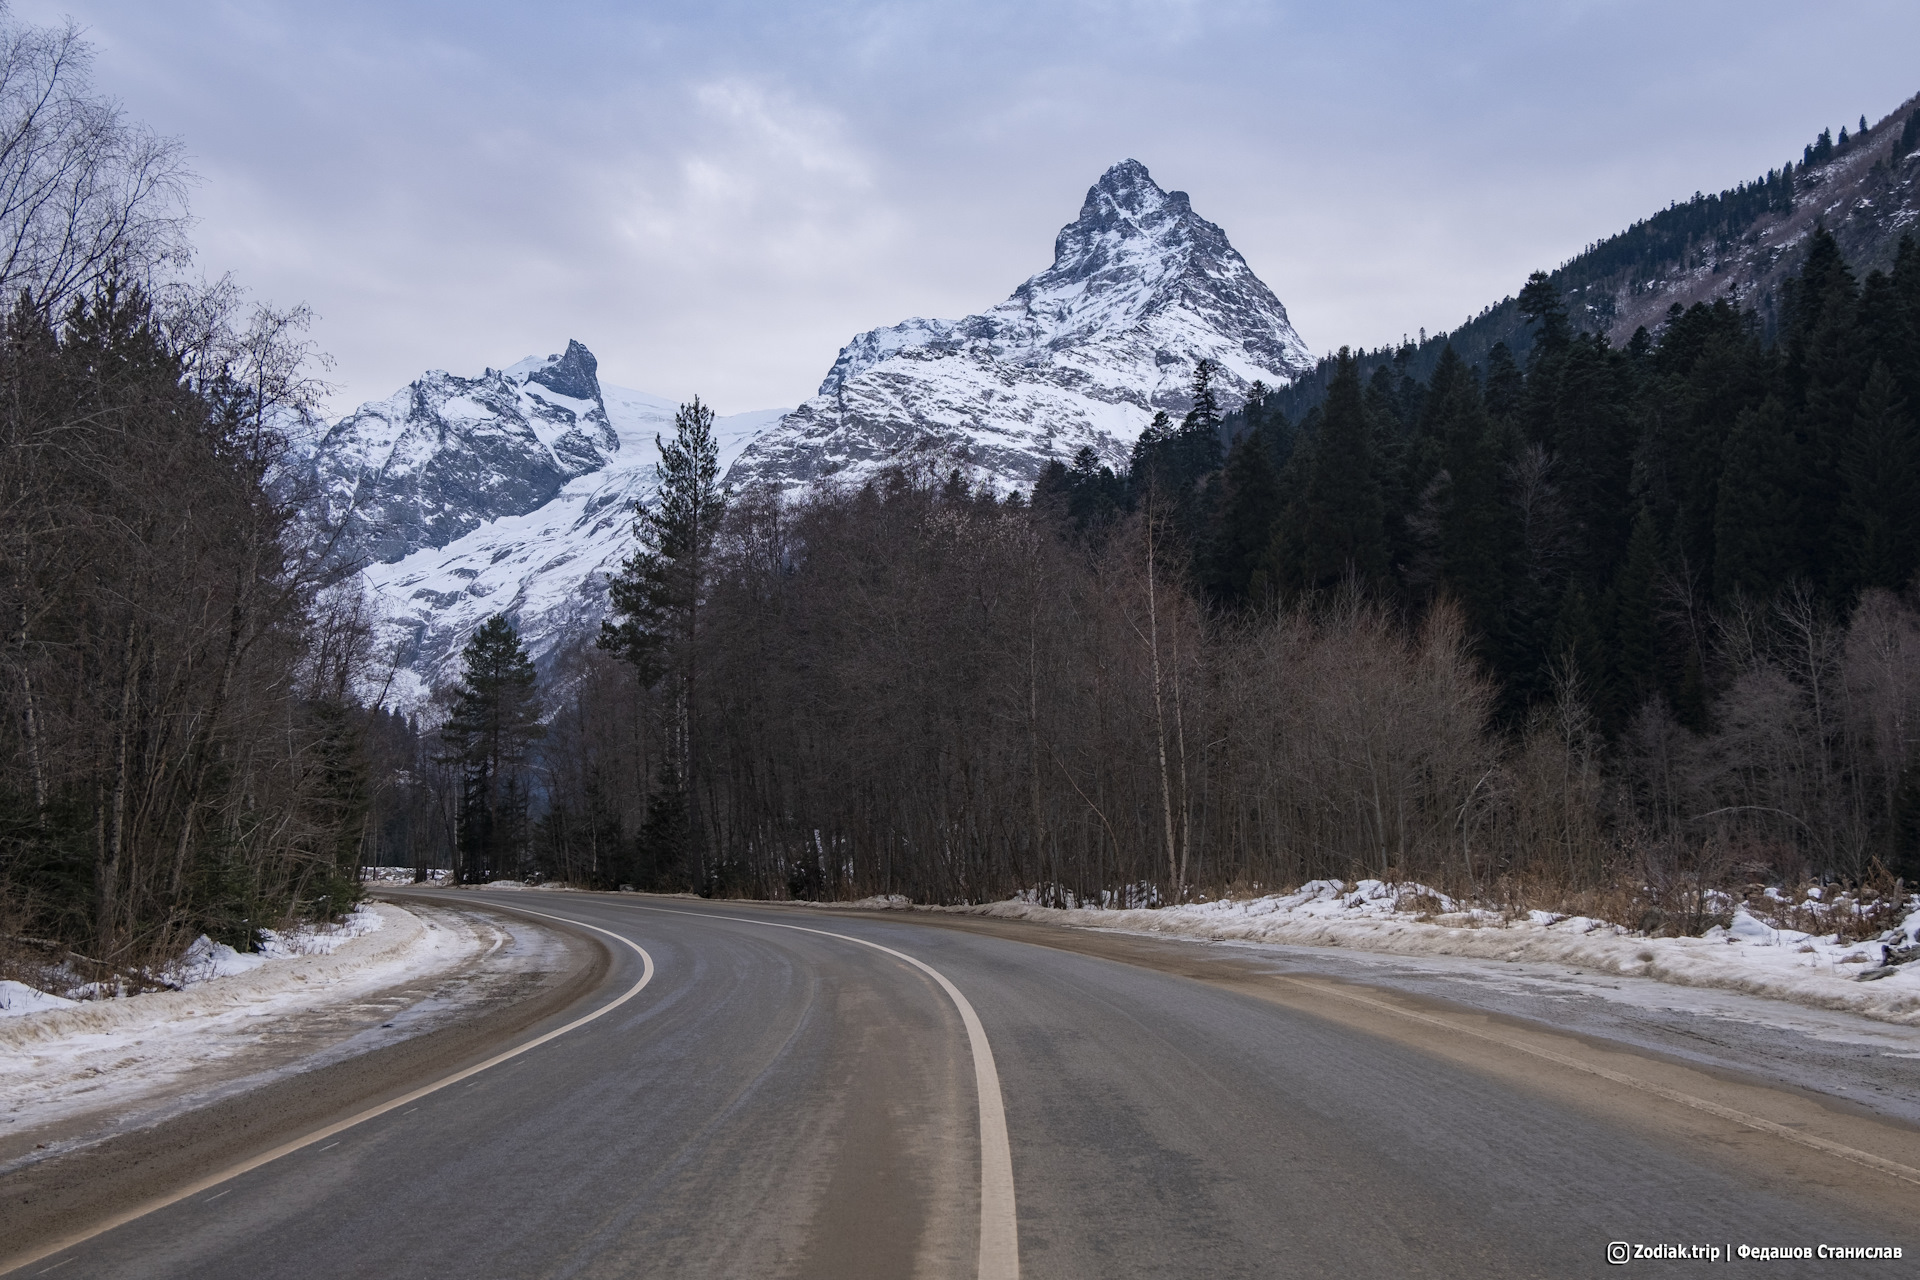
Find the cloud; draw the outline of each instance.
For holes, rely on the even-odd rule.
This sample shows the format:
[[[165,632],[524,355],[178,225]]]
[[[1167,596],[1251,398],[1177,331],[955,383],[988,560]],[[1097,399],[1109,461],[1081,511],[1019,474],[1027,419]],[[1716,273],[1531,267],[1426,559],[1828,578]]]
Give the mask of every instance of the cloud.
[[[39,22],[74,12],[100,47],[99,80],[141,120],[186,140],[206,180],[196,195],[201,259],[275,301],[313,304],[317,338],[337,356],[341,407],[390,392],[429,366],[471,370],[585,340],[612,381],[681,398],[698,390],[727,412],[794,402],[810,393],[848,336],[913,315],[960,315],[992,304],[1049,260],[1053,236],[1106,165],[1131,154],[1226,230],[1317,350],[1449,326],[1584,246],[1677,198],[1731,184],[1792,156],[1822,127],[1880,114],[1918,88],[1907,51],[1920,41],[1920,9],[1890,0],[1835,0],[1822,29],[1875,37],[1808,41],[1804,7],[1786,0],[1706,0],[1692,7],[1633,0],[1303,3],[1083,0],[1045,6],[1004,0],[833,0],[799,5],[761,0],[587,0],[540,13],[501,3],[251,0],[16,0],[15,12]]]

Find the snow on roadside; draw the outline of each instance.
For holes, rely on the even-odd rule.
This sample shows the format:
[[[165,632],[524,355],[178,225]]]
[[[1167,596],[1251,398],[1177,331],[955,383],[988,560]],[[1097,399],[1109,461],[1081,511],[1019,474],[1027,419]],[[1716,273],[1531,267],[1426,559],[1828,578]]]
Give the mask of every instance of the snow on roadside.
[[[382,928],[383,916],[361,905],[340,923],[283,930],[257,930],[258,947],[248,954],[201,934],[180,957],[151,974],[176,991],[210,980],[243,974],[275,961],[332,954],[344,944]],[[87,983],[68,988],[65,996],[11,980],[0,983],[0,1018],[74,1006],[99,999],[131,998],[103,983]]]
[[[428,918],[382,902],[361,909],[380,923],[335,935],[329,945],[203,977],[185,988],[124,998],[64,1003],[0,1019],[0,1123],[34,1125],[125,1104],[174,1087],[258,1045],[270,1025],[285,1018],[336,1009],[386,989],[455,969],[501,943],[501,937],[460,919]],[[208,955],[208,969],[217,969],[222,959],[215,950]]]
[[[338,924],[283,931],[264,929],[257,931],[257,950],[243,954],[202,934],[166,972],[167,977],[183,987],[218,978],[247,973],[271,962],[305,956],[334,954],[344,943],[379,930],[385,922],[381,914],[362,904]]]
[[[13,980],[0,981],[0,1017],[36,1013],[51,1009],[73,1007],[79,1002],[45,992]]]
[[[1843,944],[1835,934],[1819,935],[1775,927],[1735,904],[1730,928],[1716,926],[1701,937],[1647,937],[1599,920],[1536,911],[1513,921],[1494,911],[1467,908],[1426,887],[1362,880],[1352,887],[1323,879],[1289,894],[1148,909],[1051,908],[1020,900],[965,907],[919,908],[1135,933],[1206,940],[1348,948],[1401,955],[1439,955],[1573,965],[1688,986],[1719,988],[1855,1013],[1890,1022],[1920,1026],[1920,962],[1889,964],[1893,952],[1920,945],[1920,900],[1895,932],[1879,940]]]
[[[450,878],[451,872],[445,868],[425,870],[425,881],[416,880],[418,873],[415,868],[392,866],[363,867],[361,877],[363,883],[376,884],[403,884],[424,883],[438,885],[446,883]]]

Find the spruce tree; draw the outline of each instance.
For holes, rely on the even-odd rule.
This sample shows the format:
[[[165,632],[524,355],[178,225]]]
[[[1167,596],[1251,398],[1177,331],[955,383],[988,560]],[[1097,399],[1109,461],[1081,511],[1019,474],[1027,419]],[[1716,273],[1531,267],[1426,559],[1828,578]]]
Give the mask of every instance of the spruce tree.
[[[1714,594],[1724,604],[1740,594],[1764,600],[1803,572],[1789,479],[1795,444],[1785,407],[1778,397],[1770,397],[1757,408],[1740,413],[1726,441],[1714,523]]]
[[[677,411],[672,442],[655,437],[661,460],[656,465],[658,487],[653,497],[636,502],[633,532],[638,545],[609,584],[611,618],[602,624],[599,646],[632,662],[650,685],[672,670],[684,671],[690,663],[711,550],[726,504],[720,484],[717,445],[712,436],[713,411],[696,397]]]
[[[1208,582],[1216,599],[1230,606],[1261,603],[1252,590],[1254,576],[1274,533],[1281,506],[1279,479],[1262,436],[1258,432],[1242,437],[1228,457],[1224,474],[1224,497],[1212,540]]]
[[[1440,523],[1441,583],[1460,604],[1491,668],[1500,670],[1508,658],[1507,609],[1509,565],[1514,539],[1502,484],[1509,463],[1500,447],[1502,437],[1486,414],[1476,380],[1448,347],[1434,378],[1435,393],[1428,395],[1449,483]]]
[[[1330,590],[1349,578],[1376,588],[1385,578],[1387,563],[1383,505],[1376,467],[1372,427],[1366,415],[1357,365],[1349,349],[1341,348],[1321,419],[1299,520],[1299,556],[1296,584],[1308,590]]]
[[[1598,591],[1623,552],[1629,531],[1631,466],[1635,444],[1632,419],[1628,414],[1624,363],[1600,338],[1583,336],[1569,343],[1561,369],[1546,440],[1559,456],[1559,479],[1575,540],[1573,570]]]
[[[461,682],[455,687],[453,712],[440,733],[447,752],[441,759],[456,766],[460,777],[458,849],[461,857],[459,876],[463,882],[479,882],[519,871],[527,847],[528,765],[533,743],[542,736],[534,667],[509,619],[498,613],[478,628],[463,649]]]
[[[1899,591],[1915,573],[1920,526],[1920,448],[1912,417],[1884,363],[1875,362],[1861,397],[1850,439],[1838,469],[1843,486],[1838,521],[1846,584],[1853,590],[1877,586]]]
[[[603,622],[598,644],[631,662],[647,686],[666,681],[663,733],[672,784],[680,789],[679,812],[688,816],[697,812],[693,701],[698,687],[701,610],[711,573],[713,549],[727,503],[719,478],[718,450],[712,434],[713,412],[696,397],[678,409],[672,441],[656,440],[661,456],[656,468],[658,488],[652,498],[636,504],[633,530],[638,546],[609,585],[611,619]]]

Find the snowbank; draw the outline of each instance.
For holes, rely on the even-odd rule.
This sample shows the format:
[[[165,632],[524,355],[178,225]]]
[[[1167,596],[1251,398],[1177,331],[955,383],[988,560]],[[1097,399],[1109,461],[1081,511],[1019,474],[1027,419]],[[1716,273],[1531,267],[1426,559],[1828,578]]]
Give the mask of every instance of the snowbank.
[[[363,867],[361,877],[363,883],[378,884],[416,884],[416,868],[392,866]],[[425,883],[437,885],[447,883],[452,873],[446,869],[429,869],[425,872],[426,878]]]
[[[44,992],[14,980],[0,981],[0,1017],[19,1015],[42,1012],[50,1009],[72,1007],[79,1002]]]
[[[1730,927],[1716,927],[1702,937],[1644,937],[1599,920],[1536,911],[1517,921],[1483,909],[1467,909],[1425,886],[1365,880],[1350,888],[1337,881],[1315,881],[1290,894],[1149,909],[1123,910],[1045,907],[1019,900],[975,906],[927,909],[1145,934],[1208,940],[1349,948],[1400,955],[1439,955],[1564,964],[1691,986],[1727,989],[1920,1026],[1920,962],[1887,963],[1920,943],[1920,899],[1896,931],[1872,942],[1841,943],[1835,936],[1780,929],[1735,906]]]
[[[10,1134],[78,1116],[104,1112],[125,1121],[138,1106],[228,1087],[224,1083],[260,1066],[259,1051],[283,1052],[294,1036],[337,1021],[347,1036],[366,1018],[370,998],[404,985],[465,969],[509,939],[499,929],[468,917],[435,913],[431,918],[378,902],[362,910],[370,918],[306,949],[274,959],[240,956],[212,943],[200,949],[201,973],[187,988],[116,999],[58,1002],[0,1020],[0,1122]]]

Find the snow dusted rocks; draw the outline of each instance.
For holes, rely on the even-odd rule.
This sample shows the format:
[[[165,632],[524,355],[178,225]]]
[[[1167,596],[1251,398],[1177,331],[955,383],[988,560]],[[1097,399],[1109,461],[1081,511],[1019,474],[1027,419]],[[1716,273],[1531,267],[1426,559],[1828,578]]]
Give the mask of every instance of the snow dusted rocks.
[[[570,342],[564,353],[467,378],[433,370],[384,401],[366,404],[334,425],[313,447],[308,459],[332,529],[344,522],[348,546],[375,562],[390,562],[420,548],[443,546],[491,519],[524,514],[551,500],[568,480],[603,468],[620,446],[597,381],[595,357],[579,342]]]
[[[591,633],[605,614],[608,578],[633,550],[632,507],[656,488],[657,435],[671,436],[676,405],[662,398],[615,387],[603,387],[600,394],[616,444],[606,465],[568,480],[542,504],[481,522],[445,544],[424,546],[390,562],[370,564],[362,575],[383,616],[381,639],[397,663],[388,699],[401,706],[417,706],[432,688],[453,680],[461,647],[476,628],[496,612],[511,617],[537,662],[544,661],[565,638]],[[769,410],[722,417],[714,424],[723,466],[731,462],[754,432],[777,420],[782,410]]]
[[[1030,486],[1050,458],[1068,461],[1085,445],[1119,467],[1156,410],[1184,413],[1195,363],[1204,356],[1220,368],[1215,386],[1231,408],[1256,378],[1277,387],[1311,366],[1312,359],[1273,292],[1257,278],[1220,228],[1195,214],[1185,193],[1163,191],[1139,162],[1128,159],[1110,168],[1088,192],[1079,215],[1056,238],[1054,263],[986,312],[955,321],[918,319],[861,334],[844,347],[817,394],[750,445],[730,473],[734,484],[758,480],[791,491],[828,478],[855,480],[921,449],[968,464],[1002,491]]]
[[[310,525],[341,530],[338,553],[363,563],[362,581],[379,609],[382,643],[397,663],[388,698],[402,706],[418,705],[434,685],[446,682],[465,638],[493,613],[509,614],[538,659],[547,656],[561,638],[591,630],[605,613],[606,577],[631,550],[631,505],[655,487],[656,435],[672,435],[675,401],[598,382],[596,356],[575,340],[562,354],[526,360],[470,378],[433,370],[387,400],[366,404],[331,427],[305,455],[306,478],[318,491]],[[781,409],[722,417],[715,423],[724,465],[737,456],[749,436],[780,418]]]
[[[735,415],[715,422],[728,482],[797,492],[826,479],[854,481],[925,451],[967,465],[1002,491],[1030,486],[1051,457],[1068,461],[1085,445],[1120,467],[1156,410],[1184,413],[1195,363],[1212,359],[1223,405],[1236,405],[1254,379],[1279,386],[1312,364],[1282,305],[1213,224],[1195,214],[1185,193],[1163,191],[1137,161],[1115,164],[1090,190],[1078,217],[1058,234],[1053,264],[987,312],[956,321],[918,319],[859,335],[844,347],[817,395],[799,408]],[[309,527],[345,530],[338,547],[365,564],[363,579],[383,618],[382,642],[396,662],[387,701],[413,708],[452,677],[465,638],[495,612],[508,615],[540,663],[565,639],[591,633],[605,612],[607,579],[631,549],[631,507],[655,488],[656,434],[671,434],[675,401],[599,384],[596,357],[579,342],[561,353],[466,377],[432,371],[386,400],[365,405],[330,428],[302,459],[317,496]]]

